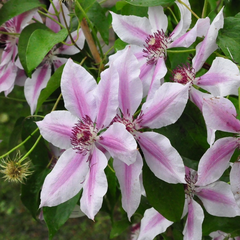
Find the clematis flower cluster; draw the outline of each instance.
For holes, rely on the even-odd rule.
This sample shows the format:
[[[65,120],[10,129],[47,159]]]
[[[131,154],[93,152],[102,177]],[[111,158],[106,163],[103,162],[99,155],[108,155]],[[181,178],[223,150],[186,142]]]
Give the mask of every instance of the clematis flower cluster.
[[[104,201],[108,198],[107,193],[112,186],[107,171],[111,168],[116,190],[121,194],[121,205],[128,220],[132,225],[132,239],[141,240],[150,240],[172,228],[174,223],[165,212],[157,211],[156,203],[147,196],[154,195],[155,189],[151,189],[144,178],[144,167],[149,168],[153,178],[168,184],[181,186],[184,199],[179,217],[182,226],[181,233],[183,240],[201,240],[205,215],[233,218],[240,216],[240,159],[235,156],[239,146],[240,121],[237,117],[237,111],[231,101],[226,96],[236,99],[240,85],[240,74],[238,66],[233,61],[219,56],[214,58],[212,54],[218,49],[217,40],[219,32],[224,26],[223,7],[211,21],[209,17],[199,18],[193,26],[191,8],[189,0],[181,0],[174,3],[180,14],[180,20],[170,34],[168,30],[168,18],[162,6],[148,7],[148,17],[126,16],[111,12],[113,29],[119,38],[127,44],[124,48],[109,56],[107,63],[102,69],[88,59],[89,54],[78,61],[64,57],[79,53],[85,46],[85,32],[78,28],[65,41],[54,46],[34,71],[31,78],[24,78],[24,93],[31,110],[31,115],[35,113],[41,91],[46,88],[51,76],[60,66],[64,65],[57,91],[62,91],[52,110],[35,122],[44,140],[61,150],[56,159],[46,166],[48,173],[39,189],[40,201],[40,208],[57,206],[71,200],[80,193],[80,197],[72,210],[93,220],[102,207]],[[171,134],[167,135],[161,134],[169,131],[184,122],[177,131],[186,137],[190,127],[186,119],[186,107],[190,104],[197,109],[199,119],[205,123],[203,146],[199,144],[201,156],[188,159],[173,140],[181,140],[182,136]],[[18,35],[6,35],[2,34],[0,40],[6,44],[0,65],[0,90],[8,94],[22,77],[19,77],[24,71],[17,56]],[[71,13],[63,3],[53,0],[48,10],[49,17],[44,24],[56,34],[64,27],[70,29],[71,16],[77,13],[77,8]],[[4,24],[0,31],[20,34],[27,22],[33,17],[43,24],[42,18],[33,11],[15,17]],[[182,62],[174,69],[170,69],[167,59],[169,48],[174,52],[178,47],[195,49],[195,55],[188,58],[190,62]],[[213,239],[223,239],[230,236],[220,230],[210,235]],[[217,131],[223,131],[235,135],[220,138]],[[135,221],[135,215],[143,214],[141,221]],[[198,143],[193,133],[190,140]],[[189,119],[192,113],[187,112]],[[199,123],[193,119],[194,125]],[[27,172],[24,179],[31,173]],[[26,154],[31,154],[32,148]],[[116,206],[110,206],[112,211]],[[111,211],[111,221],[114,215]]]

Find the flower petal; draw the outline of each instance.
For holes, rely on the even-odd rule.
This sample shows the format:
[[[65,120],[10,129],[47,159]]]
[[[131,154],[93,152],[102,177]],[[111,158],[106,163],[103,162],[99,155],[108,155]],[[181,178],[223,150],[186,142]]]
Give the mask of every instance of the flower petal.
[[[89,166],[89,171],[85,181],[84,180],[83,188],[83,192],[80,203],[81,209],[90,219],[94,220],[94,217],[96,214],[100,209],[102,205],[103,197],[106,194],[107,190],[107,179],[104,170],[106,168],[107,164],[107,159],[103,153],[98,149],[95,147],[91,155]]]
[[[201,240],[202,238],[202,223],[204,218],[204,214],[202,209],[200,205],[195,201],[192,198],[188,204],[188,215],[186,223],[183,231],[184,239],[185,240]]]
[[[177,1],[175,1],[180,11],[181,18],[178,24],[171,34],[171,38],[175,40],[176,39],[180,37],[184,34],[185,34],[188,29],[189,29],[191,22],[191,15],[192,15],[190,10],[186,8],[186,6],[181,3],[180,3]],[[183,0],[182,2],[188,6],[190,8],[191,8],[188,0]]]
[[[202,88],[208,91],[215,96],[225,96],[235,94],[233,95],[238,95],[238,89],[240,86],[240,75],[239,70],[236,64],[235,64],[231,61],[230,60],[219,57],[217,57],[212,63],[211,67],[207,73],[196,79],[196,84]]]
[[[70,138],[72,134],[72,127],[78,122],[78,118],[67,111],[53,111],[45,116],[45,118],[41,121],[36,122],[40,130],[41,135],[49,142],[58,147],[62,149],[66,149],[70,147],[71,147]]]
[[[49,206],[49,207],[58,205],[70,199],[76,195],[81,189],[86,176],[89,170],[88,161],[88,155],[82,155],[77,153],[71,149],[67,149],[61,156],[58,160],[52,171],[46,177],[42,188],[41,195],[41,202],[40,207]]]
[[[236,138],[231,137],[227,137],[218,140],[207,150],[200,160],[198,168],[198,179],[196,183],[196,185],[200,186],[204,186],[213,182],[219,179],[222,175],[224,171],[228,168],[231,157],[235,150],[238,146],[238,139]]]
[[[236,117],[236,111],[234,106],[231,101],[225,98],[212,98],[210,99],[205,99],[203,106],[203,115],[207,126],[213,129],[229,132],[238,133],[240,132],[240,122]]]
[[[136,161],[137,153],[137,145],[135,140],[132,135],[126,130],[125,126],[121,123],[115,122],[104,132],[101,134],[97,143],[103,146],[110,154],[113,158],[117,157],[116,158],[122,161],[128,165],[131,164]]]
[[[112,26],[114,30],[121,39],[126,42],[131,44],[135,44],[140,46],[144,46],[146,38],[151,34],[150,23],[148,19],[144,17],[132,16],[124,16],[116,14],[112,12],[110,12],[112,15]]]
[[[238,161],[237,161],[233,163],[232,168],[230,174],[230,179],[231,189],[233,193],[235,200],[239,207],[240,207],[240,162]]]
[[[81,119],[87,115],[94,121],[96,115],[95,110],[96,109],[95,104],[95,100],[92,91],[96,88],[97,84],[94,78],[82,67],[78,64],[75,64],[70,58],[66,64],[63,70],[61,83],[61,87],[62,93],[64,100],[66,109],[70,111],[73,114],[77,116]]]
[[[177,121],[177,120],[181,115],[184,109],[188,99],[188,93],[189,85],[184,85],[176,83],[171,83],[165,82],[156,92],[153,98],[143,104],[142,109],[142,114],[140,124],[139,123],[140,128],[146,127],[155,128],[159,128],[173,123]]]
[[[142,151],[143,151],[146,162],[153,173],[159,178],[169,183],[185,183],[185,170],[183,162],[181,157],[174,147],[173,148],[169,140],[164,136],[154,132],[146,132],[140,133],[140,131],[137,135],[137,139]]]
[[[207,59],[217,48],[216,39],[220,28],[223,28],[223,20],[224,22],[223,15],[223,8],[222,8],[211,24],[205,37],[203,41],[199,43],[196,47],[196,54],[192,61],[195,72],[198,72],[201,68],[204,63]]]
[[[202,37],[206,34],[209,27],[210,21],[209,23],[209,18],[204,18],[206,19],[199,19],[193,28],[189,31],[175,39],[169,46],[169,48],[180,47],[189,47],[195,41],[197,37]]]
[[[155,6],[153,7],[149,7],[148,9],[148,13],[149,19],[152,29],[152,33],[157,32],[157,30],[163,30],[165,32],[168,26],[168,21],[167,17],[164,13],[163,8],[162,6]]]
[[[152,208],[145,210],[144,216],[141,221],[140,231],[139,235],[137,239],[140,240],[151,240],[155,238],[158,234],[165,232],[168,227],[174,223],[170,221],[165,218],[158,212],[153,208]]]
[[[143,161],[141,156],[139,152],[138,151],[136,161],[130,165],[129,166],[121,161],[117,160],[117,158],[114,159],[113,166],[115,170],[120,186],[122,195],[122,206],[123,208],[127,213],[130,222],[130,217],[134,214],[140,204],[141,194],[140,175],[142,171]]]
[[[196,187],[195,189],[196,193],[195,194],[200,198],[203,203],[204,206],[208,213],[215,216],[224,217],[234,217],[240,214],[240,210],[236,203],[232,192],[231,191],[230,185],[224,182],[219,181],[203,187]]]
[[[108,127],[108,126],[112,120],[116,115],[118,106],[118,98],[119,78],[118,73],[113,65],[111,65],[108,69],[104,70],[101,74],[101,80],[98,85],[94,94],[96,101],[96,115],[97,113],[96,121],[96,125],[99,130]]]
[[[32,75],[32,78],[27,78],[27,79],[24,86],[24,93],[27,101],[29,105],[31,110],[31,114],[33,114],[35,112],[37,105],[38,100],[41,90],[45,88],[51,76],[51,66],[45,64],[44,66],[38,67]]]

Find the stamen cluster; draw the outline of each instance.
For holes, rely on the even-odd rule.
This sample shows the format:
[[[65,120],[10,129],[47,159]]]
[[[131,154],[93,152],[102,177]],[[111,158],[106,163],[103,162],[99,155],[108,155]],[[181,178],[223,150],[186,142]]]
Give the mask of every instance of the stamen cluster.
[[[97,130],[94,124],[90,118],[89,116],[86,116],[75,125],[72,129],[72,134],[70,139],[72,146],[72,148],[76,150],[80,153],[85,155],[90,151],[91,151],[93,144],[96,140],[97,136]]]
[[[185,194],[189,196],[191,198],[193,198],[195,194],[195,184],[197,181],[198,176],[197,172],[193,171],[189,171],[189,174],[187,175],[185,175],[185,180],[187,184],[185,186]]]
[[[193,82],[193,81],[195,78],[195,69],[188,64],[186,65],[178,66],[177,68],[173,70],[172,75],[173,76],[172,80],[175,82],[183,84],[187,84],[189,82]]]
[[[166,36],[163,30],[158,30],[158,31],[151,35],[149,35],[145,41],[146,43],[147,44],[143,46],[146,48],[142,50],[146,54],[143,56],[147,58],[147,63],[153,65],[155,65],[157,62],[159,58],[165,58],[166,56],[166,49],[167,49],[169,44],[172,42],[171,38]]]

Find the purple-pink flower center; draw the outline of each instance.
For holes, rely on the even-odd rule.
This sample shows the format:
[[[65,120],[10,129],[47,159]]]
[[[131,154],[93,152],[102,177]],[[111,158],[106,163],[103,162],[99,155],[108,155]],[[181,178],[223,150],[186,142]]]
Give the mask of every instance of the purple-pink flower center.
[[[11,35],[7,33],[17,33],[14,25],[13,19],[11,19],[5,23],[1,26],[0,27],[0,31],[2,32],[6,32],[6,34],[0,34],[0,43],[6,43],[11,41],[19,37],[17,36],[19,35]]]
[[[179,66],[175,69],[173,70],[172,75],[173,81],[179,83],[183,84],[187,84],[189,82],[193,82],[195,78],[195,72],[194,68],[190,67],[190,66],[188,63],[187,65]]]
[[[147,63],[153,65],[155,65],[157,62],[159,58],[166,58],[166,50],[171,42],[172,42],[172,39],[171,38],[166,36],[163,30],[158,30],[158,31],[151,35],[149,35],[145,41],[147,43],[143,46],[146,47],[143,49],[144,55],[143,56],[147,58]]]
[[[72,148],[76,150],[80,153],[85,155],[92,150],[93,145],[97,138],[97,132],[98,132],[94,124],[91,119],[87,116],[86,116],[76,124],[75,125],[72,129],[72,134],[70,139],[72,146]]]

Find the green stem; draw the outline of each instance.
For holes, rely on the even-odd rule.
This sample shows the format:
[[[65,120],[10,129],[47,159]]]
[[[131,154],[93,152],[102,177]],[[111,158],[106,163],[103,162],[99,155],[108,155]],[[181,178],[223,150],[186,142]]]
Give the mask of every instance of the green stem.
[[[42,136],[40,135],[34,144],[31,148],[18,162],[19,164],[26,159],[29,155],[34,149],[40,140]]]
[[[198,20],[199,18],[196,13],[195,13],[191,10],[192,9],[188,7],[185,3],[180,0],[177,0],[178,2],[186,7]]]
[[[57,21],[53,18],[47,14],[39,10],[38,11],[38,12],[45,16],[49,18],[56,23],[62,28],[65,28],[61,23]]]
[[[23,99],[19,99],[10,97],[7,97],[8,100],[11,100],[21,102],[27,102],[27,101]],[[0,96],[0,99],[6,99],[6,97],[2,96]]]
[[[52,110],[50,111],[54,111],[56,108],[62,96],[62,94],[61,92],[57,100],[54,105]]]
[[[7,32],[0,31],[0,34],[9,35],[15,35],[19,36],[20,34],[19,33],[15,33]]]
[[[8,155],[24,144],[26,142],[38,131],[38,128],[34,130],[26,139],[16,146],[6,153],[1,156],[0,157],[1,158],[2,158]]]
[[[179,22],[176,17],[174,13],[170,7],[168,7],[169,12],[170,11],[176,22],[177,24]]]
[[[197,50],[195,49],[187,49],[185,50],[167,50],[168,53],[181,53],[194,52]]]
[[[207,8],[208,0],[205,0],[204,3],[204,4],[202,12],[202,18],[205,18],[207,15]]]

